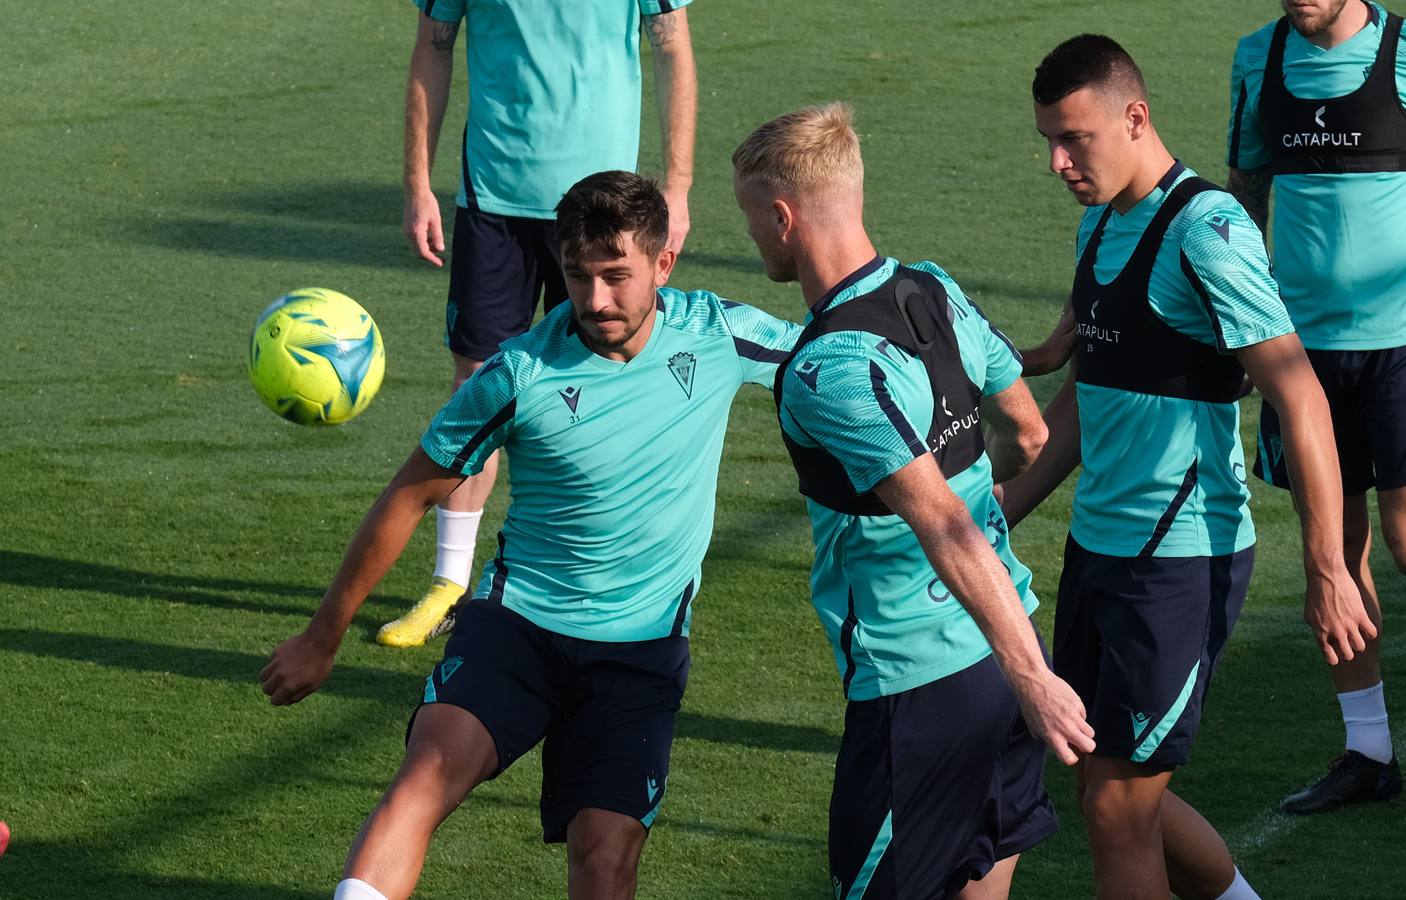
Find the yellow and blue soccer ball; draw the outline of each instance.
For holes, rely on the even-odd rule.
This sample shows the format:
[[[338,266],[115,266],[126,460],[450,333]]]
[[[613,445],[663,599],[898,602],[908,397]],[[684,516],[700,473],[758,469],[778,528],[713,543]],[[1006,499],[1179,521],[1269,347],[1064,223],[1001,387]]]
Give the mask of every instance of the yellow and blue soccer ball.
[[[369,313],[353,299],[332,289],[310,288],[292,292],[275,300],[259,316],[251,333],[248,364],[250,379],[263,402],[278,415],[303,425],[336,425],[354,418],[368,406],[384,380],[385,356],[381,333]]]

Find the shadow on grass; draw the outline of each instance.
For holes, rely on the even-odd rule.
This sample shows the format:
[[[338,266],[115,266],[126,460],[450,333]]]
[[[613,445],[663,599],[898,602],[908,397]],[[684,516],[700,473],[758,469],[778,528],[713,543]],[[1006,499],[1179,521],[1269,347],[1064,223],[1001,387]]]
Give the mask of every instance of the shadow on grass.
[[[85,662],[130,671],[168,673],[199,679],[253,685],[268,659],[264,654],[205,648],[187,647],[99,635],[7,628],[0,630],[0,649],[34,656]],[[678,737],[752,748],[832,754],[838,748],[838,736],[820,728],[734,718],[683,710],[677,718]],[[410,709],[421,694],[423,676],[360,665],[339,663],[320,692],[328,695],[381,702]]]
[[[266,884],[237,883],[203,878],[130,872],[113,865],[89,843],[27,842],[21,837],[13,843],[6,854],[4,875],[5,896],[33,900],[67,900],[78,897],[129,898],[209,898],[213,900],[326,900],[328,891],[313,892]]]
[[[0,549],[0,583],[17,586],[81,591],[135,599],[155,599],[169,602],[261,613],[310,616],[321,598],[322,588],[313,586],[146,572],[107,564],[68,559]],[[366,603],[378,613],[402,611],[411,603],[402,598],[373,595]],[[270,595],[302,599],[296,603],[246,599],[232,595],[241,593]]]

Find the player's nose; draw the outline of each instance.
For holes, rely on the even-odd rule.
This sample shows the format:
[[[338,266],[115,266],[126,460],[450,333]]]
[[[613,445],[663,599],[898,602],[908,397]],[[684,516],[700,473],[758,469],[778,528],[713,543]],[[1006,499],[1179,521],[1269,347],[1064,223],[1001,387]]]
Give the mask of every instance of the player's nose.
[[[1050,148],[1050,154],[1049,167],[1051,172],[1057,175],[1072,167],[1072,160],[1069,154],[1063,147],[1058,144],[1052,144]]]

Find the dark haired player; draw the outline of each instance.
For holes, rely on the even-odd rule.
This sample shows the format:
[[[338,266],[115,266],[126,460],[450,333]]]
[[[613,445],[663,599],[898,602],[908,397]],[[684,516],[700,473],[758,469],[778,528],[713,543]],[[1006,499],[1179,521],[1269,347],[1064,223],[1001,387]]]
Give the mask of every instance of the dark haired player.
[[[403,898],[411,894],[433,831],[477,785],[496,776],[545,738],[541,813],[546,841],[567,843],[571,897],[633,897],[638,858],[665,791],[674,721],[690,667],[687,636],[704,553],[711,535],[718,467],[731,399],[744,382],[769,385],[800,328],[710,293],[665,289],[676,256],[666,245],[669,212],[654,185],[628,172],[605,172],[577,182],[556,208],[569,300],[525,335],[511,339],[455,393],[364,521],[308,630],[279,645],[260,679],[275,705],[294,703],[313,692],[328,676],[338,644],[358,607],[401,552],[419,519],[501,446],[514,455],[512,499],[494,558],[472,598],[460,602],[443,661],[432,670],[410,729],[403,765],[351,848],[338,900]]]
[[[1110,38],[1084,34],[1058,46],[1039,64],[1032,87],[1037,127],[1050,143],[1050,167],[1086,209],[1080,228],[1072,302],[1076,333],[1073,381],[1046,413],[1051,438],[1039,459],[1003,490],[1007,516],[1018,522],[1082,461],[1057,604],[1053,652],[1055,671],[1081,693],[1100,741],[1080,767],[1078,781],[1100,898],[1167,898],[1169,889],[1184,898],[1254,898],[1213,827],[1167,788],[1175,767],[1187,762],[1212,674],[1246,597],[1256,538],[1249,512],[1237,401],[1246,372],[1282,413],[1287,458],[1303,527],[1307,619],[1329,663],[1352,658],[1375,632],[1342,559],[1340,482],[1325,399],[1277,293],[1257,229],[1239,204],[1172,158],[1151,123],[1142,75],[1128,54]]]
[[[1329,401],[1344,490],[1344,553],[1369,614],[1380,632],[1380,606],[1368,559],[1372,535],[1366,490],[1377,489],[1383,537],[1399,570],[1406,571],[1406,50],[1402,44],[1402,20],[1376,4],[1353,0],[1283,0],[1286,16],[1239,41],[1233,64],[1228,187],[1267,234],[1269,191],[1274,187],[1274,272],[1284,301]],[[1384,702],[1379,633],[1361,654],[1330,669],[1346,729],[1346,749],[1323,779],[1282,802],[1287,813],[1313,813],[1355,802],[1392,799],[1403,790]],[[1288,487],[1278,409],[1267,398],[1262,407],[1255,474],[1275,486]]]

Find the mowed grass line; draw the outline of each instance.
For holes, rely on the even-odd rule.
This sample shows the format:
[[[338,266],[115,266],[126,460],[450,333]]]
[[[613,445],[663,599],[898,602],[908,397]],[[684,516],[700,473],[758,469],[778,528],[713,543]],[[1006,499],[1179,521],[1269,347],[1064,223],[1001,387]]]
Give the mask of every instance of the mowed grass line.
[[[282,1],[199,9],[166,0],[145,4],[9,8],[0,38],[7,102],[0,120],[0,397],[0,814],[16,832],[0,868],[0,897],[327,897],[353,833],[398,764],[404,725],[441,646],[391,653],[371,643],[375,628],[418,596],[432,547],[427,527],[355,621],[326,690],[292,710],[270,709],[254,683],[269,648],[304,624],[358,520],[443,399],[450,373],[439,338],[446,277],[411,260],[399,235],[400,104],[415,12],[406,2],[366,0],[330,11]],[[869,226],[884,253],[941,262],[1018,344],[1040,338],[1069,288],[1077,208],[1048,175],[1029,111],[1028,76],[1049,45],[1081,30],[1104,30],[1123,40],[1147,70],[1156,122],[1176,152],[1211,179],[1222,179],[1228,66],[1235,39],[1275,14],[1273,2],[1223,4],[1206,16],[1132,0],[1091,5],[1063,0],[913,4],[700,0],[690,11],[703,86],[692,233],[673,283],[714,290],[799,319],[796,288],[765,282],[730,196],[728,154],[752,125],[803,102],[849,99],[866,145]],[[809,532],[765,390],[745,388],[734,409],[693,645],[695,658],[664,809],[644,857],[641,897],[825,897],[825,811],[842,709],[829,649],[806,602]],[[1252,598],[1216,684],[1195,758],[1173,784],[1222,828],[1265,897],[1401,896],[1400,805],[1298,821],[1272,814],[1274,801],[1320,769],[1341,743],[1336,704],[1298,613],[1302,580],[1296,524],[1284,495],[1262,488],[1255,497],[1262,541]],[[243,376],[244,345],[253,316],[278,293],[311,284],[343,289],[373,310],[389,344],[388,380],[362,420],[327,432],[285,426],[259,405]],[[420,885],[424,897],[541,897],[561,894],[564,854],[539,844],[535,755],[484,789],[440,830]],[[1022,861],[1017,897],[1089,896],[1092,878],[1066,772],[1049,773],[1066,829]],[[1048,634],[1070,494],[1067,486],[1015,536],[1047,602],[1036,618]],[[435,181],[447,205],[455,187],[464,86],[459,74]],[[1402,627],[1400,581],[1378,554],[1389,632]],[[645,98],[642,167],[657,170],[657,129]],[[1406,671],[1400,651],[1387,653],[1388,681]],[[501,520],[507,491],[498,491],[487,518]],[[1058,382],[1042,378],[1033,388],[1045,399]]]

